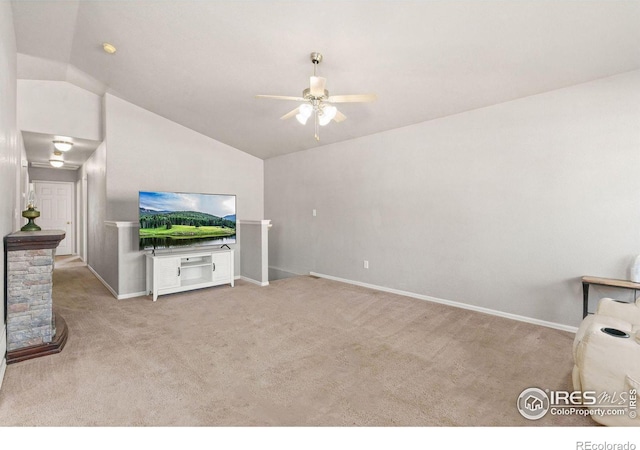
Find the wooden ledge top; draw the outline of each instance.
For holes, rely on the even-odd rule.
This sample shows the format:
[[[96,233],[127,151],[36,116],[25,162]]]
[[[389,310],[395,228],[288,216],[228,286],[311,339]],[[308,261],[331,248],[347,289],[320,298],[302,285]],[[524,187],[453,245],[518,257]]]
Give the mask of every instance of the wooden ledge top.
[[[587,276],[582,276],[582,282],[584,283],[601,285],[608,286],[618,287],[632,289],[636,289],[640,290],[640,284],[629,280],[624,280],[604,278],[599,277]]]
[[[65,232],[61,230],[44,230],[42,231],[19,231],[8,235],[4,237],[4,241],[5,251],[12,251],[56,248],[65,236]]]

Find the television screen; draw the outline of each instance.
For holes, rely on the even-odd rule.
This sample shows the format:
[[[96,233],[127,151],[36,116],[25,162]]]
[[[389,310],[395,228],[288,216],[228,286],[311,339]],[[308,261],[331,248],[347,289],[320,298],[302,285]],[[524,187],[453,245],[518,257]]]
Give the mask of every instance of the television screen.
[[[209,245],[219,245],[232,244],[236,242],[236,195],[230,195],[195,193],[160,192],[139,191],[139,246],[141,250],[152,248],[166,248],[178,246]]]

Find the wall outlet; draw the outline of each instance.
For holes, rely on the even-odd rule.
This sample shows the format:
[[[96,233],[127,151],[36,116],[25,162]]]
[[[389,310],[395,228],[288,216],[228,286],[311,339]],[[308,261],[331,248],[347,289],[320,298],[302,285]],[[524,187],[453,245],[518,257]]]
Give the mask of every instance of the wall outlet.
[[[316,209],[313,209],[312,212],[312,216],[314,217],[318,216],[317,215]]]
[[[364,269],[369,269],[369,262],[366,260],[364,260]]]

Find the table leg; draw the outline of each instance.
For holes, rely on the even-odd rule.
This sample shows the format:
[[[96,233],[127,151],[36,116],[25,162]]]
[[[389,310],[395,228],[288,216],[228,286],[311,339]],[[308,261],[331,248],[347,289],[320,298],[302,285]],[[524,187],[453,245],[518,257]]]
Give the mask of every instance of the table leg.
[[[584,282],[582,283],[583,287],[583,318],[585,318],[588,314],[588,307],[589,287],[589,283]]]

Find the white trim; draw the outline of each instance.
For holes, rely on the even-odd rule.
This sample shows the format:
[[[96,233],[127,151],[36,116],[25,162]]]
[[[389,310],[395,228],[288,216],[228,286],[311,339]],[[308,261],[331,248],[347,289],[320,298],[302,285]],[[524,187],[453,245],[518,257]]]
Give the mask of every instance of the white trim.
[[[186,253],[208,253],[220,251],[221,252],[226,252],[231,251],[228,249],[223,249],[217,246],[188,246],[182,247],[160,248],[155,250],[155,255],[153,249],[139,250],[145,255],[160,256],[169,255],[175,255],[175,256]],[[224,244],[230,246],[236,244]]]
[[[145,291],[142,291],[142,292],[126,294],[121,295],[117,295],[116,298],[119,300],[134,298],[150,295]]]
[[[96,277],[112,294],[117,300],[118,296],[118,295],[114,289],[96,272],[91,266],[87,264],[87,267]]]
[[[283,272],[297,276],[302,276],[302,274],[297,273],[290,270],[289,270],[274,266],[268,266],[268,269]]]
[[[137,222],[115,221],[106,221],[103,223],[107,226],[109,226],[119,228],[135,228],[139,227],[139,223]]]
[[[81,242],[81,232],[80,228],[81,220],[81,185],[80,181],[76,180],[74,184],[75,192],[75,200],[74,204],[75,216],[75,224],[74,222],[75,230],[75,241],[74,246],[75,254],[80,254]]]
[[[248,225],[269,225],[271,221],[272,220],[237,220],[236,222],[237,224]]]
[[[93,273],[96,277],[110,292],[117,300],[121,300],[126,299],[148,295],[146,291],[138,292],[139,293],[134,293],[119,295],[91,266],[87,264],[88,269]]]
[[[491,315],[555,329],[576,333],[578,328],[566,325],[513,314],[491,309],[438,298],[410,292],[370,284],[341,278],[313,272],[309,272],[310,275],[331,280],[359,286],[367,288],[404,296],[446,305],[459,308],[483,313]]]
[[[244,276],[240,276],[240,279],[247,282],[248,282],[262,287],[270,285],[268,281],[264,282],[260,282],[256,280],[248,278]]]
[[[88,191],[87,178],[86,173],[81,177],[82,195],[82,204],[81,206],[83,219],[82,220],[82,253],[81,257],[83,261],[88,262],[88,196],[87,198]]]

